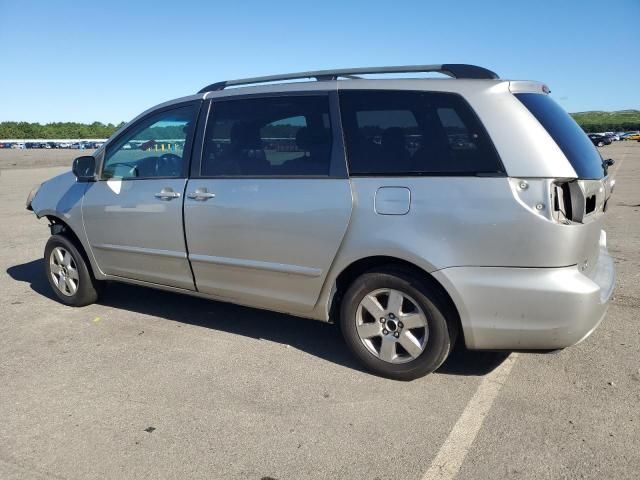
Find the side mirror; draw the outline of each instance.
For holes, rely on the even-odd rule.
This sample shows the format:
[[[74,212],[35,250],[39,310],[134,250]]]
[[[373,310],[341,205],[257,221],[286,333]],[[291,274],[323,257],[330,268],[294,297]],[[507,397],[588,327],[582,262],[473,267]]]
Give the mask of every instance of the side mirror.
[[[615,160],[611,159],[606,159],[602,161],[602,165],[606,176],[607,172],[608,174],[608,168],[614,165],[615,164]]]
[[[96,161],[95,157],[91,156],[81,156],[74,159],[72,167],[72,172],[76,177],[78,182],[87,182],[95,180],[96,166]]]

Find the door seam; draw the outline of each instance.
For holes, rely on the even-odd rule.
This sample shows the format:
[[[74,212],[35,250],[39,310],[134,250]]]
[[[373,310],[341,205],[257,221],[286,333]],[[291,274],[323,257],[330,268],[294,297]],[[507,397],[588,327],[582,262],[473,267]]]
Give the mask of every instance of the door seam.
[[[191,275],[195,291],[199,292],[198,286],[196,280],[193,268],[190,257],[189,246],[188,246],[186,230],[185,216],[185,212],[186,192],[190,178],[187,178],[184,185],[184,189],[182,195],[182,207],[181,211],[182,215],[182,220],[181,224],[185,248],[186,257]]]

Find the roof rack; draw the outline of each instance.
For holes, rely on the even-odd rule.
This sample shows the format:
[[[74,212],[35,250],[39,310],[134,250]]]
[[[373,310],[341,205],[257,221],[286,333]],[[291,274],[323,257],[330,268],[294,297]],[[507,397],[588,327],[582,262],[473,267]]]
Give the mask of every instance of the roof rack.
[[[197,93],[203,93],[211,91],[219,91],[231,86],[235,86],[289,80],[314,78],[318,81],[333,80],[340,78],[359,78],[358,75],[367,74],[412,73],[420,73],[435,72],[444,74],[457,79],[499,79],[498,75],[493,71],[477,66],[465,64],[435,64],[430,65],[389,66],[381,67],[348,68],[344,69],[311,71],[232,80],[217,82],[203,88]]]

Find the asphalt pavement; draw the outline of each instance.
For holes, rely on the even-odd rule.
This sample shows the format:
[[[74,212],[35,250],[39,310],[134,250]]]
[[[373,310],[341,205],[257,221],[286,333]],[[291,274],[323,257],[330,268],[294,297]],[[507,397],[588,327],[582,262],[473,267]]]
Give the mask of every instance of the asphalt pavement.
[[[23,208],[29,188],[65,169],[57,156],[53,163],[3,159],[0,149],[0,473],[0,479],[182,478],[225,479],[480,479],[637,478],[640,471],[640,142],[617,142],[601,149],[603,156],[614,158],[617,183],[606,220],[610,253],[616,258],[618,281],[611,307],[602,325],[583,343],[555,354],[468,352],[460,347],[436,374],[408,383],[386,380],[362,371],[346,351],[337,327],[319,322],[133,286],[111,284],[98,304],[73,310],[56,302],[45,278],[42,254],[48,234],[47,224]]]

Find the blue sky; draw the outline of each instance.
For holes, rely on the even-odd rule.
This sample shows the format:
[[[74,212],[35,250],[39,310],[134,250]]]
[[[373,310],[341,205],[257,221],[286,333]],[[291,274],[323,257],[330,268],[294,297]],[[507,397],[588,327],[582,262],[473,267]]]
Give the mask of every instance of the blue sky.
[[[0,120],[110,122],[127,121],[144,109],[168,99],[193,93],[203,86],[218,80],[312,69],[427,63],[470,63],[488,67],[504,78],[542,80],[550,86],[553,95],[568,111],[640,109],[640,0],[598,1],[518,1],[467,0],[435,1],[276,1],[120,1],[58,1],[0,0]]]

